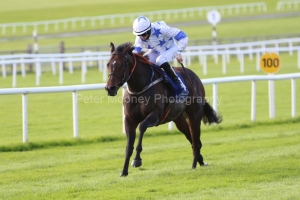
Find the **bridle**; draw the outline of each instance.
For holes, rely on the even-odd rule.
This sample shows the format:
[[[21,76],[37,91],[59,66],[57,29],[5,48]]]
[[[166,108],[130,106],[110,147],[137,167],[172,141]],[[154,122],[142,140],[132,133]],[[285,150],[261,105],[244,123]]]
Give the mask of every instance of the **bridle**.
[[[117,89],[121,87],[129,80],[135,69],[137,63],[135,54],[133,52],[134,61],[134,65],[127,79],[125,79],[126,70],[128,66],[128,58],[126,54],[120,53],[115,52],[110,55],[121,55],[125,58],[125,62],[122,64],[125,65],[122,77],[114,73],[109,73],[108,77],[112,76],[116,76],[119,80],[120,78],[120,83],[117,85]],[[151,87],[162,81],[163,81],[163,77],[161,77],[154,81],[152,81],[154,74],[153,66],[151,65],[152,72],[150,84],[149,84],[142,89],[141,91],[137,92],[133,92],[128,89],[130,88],[127,88],[128,93],[131,95],[137,95],[141,94],[147,90]]]
[[[125,66],[124,69],[122,77],[121,77],[118,75],[114,73],[109,73],[108,76],[109,77],[112,75],[118,77],[116,78],[120,79],[120,83],[118,83],[117,87],[119,88],[123,86],[130,78],[132,74],[136,67],[136,58],[134,54],[133,53],[134,61],[134,65],[127,79],[125,79],[126,71],[126,70],[128,66],[128,59],[127,55],[126,55],[122,53],[119,53],[115,52],[110,55],[120,55],[124,57],[125,61],[123,64]]]

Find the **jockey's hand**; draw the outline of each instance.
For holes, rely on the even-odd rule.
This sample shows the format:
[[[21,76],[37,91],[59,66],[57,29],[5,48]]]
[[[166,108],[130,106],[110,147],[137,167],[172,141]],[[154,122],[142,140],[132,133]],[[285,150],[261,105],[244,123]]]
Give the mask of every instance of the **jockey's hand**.
[[[183,60],[181,55],[179,51],[176,56],[177,61],[180,63],[182,63]]]

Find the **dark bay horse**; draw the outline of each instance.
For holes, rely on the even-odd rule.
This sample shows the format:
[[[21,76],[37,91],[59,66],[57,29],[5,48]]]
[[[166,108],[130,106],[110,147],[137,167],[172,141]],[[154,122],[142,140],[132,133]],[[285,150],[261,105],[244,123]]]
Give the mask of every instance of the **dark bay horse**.
[[[189,96],[182,101],[172,99],[171,90],[163,80],[161,75],[149,62],[143,55],[132,53],[133,47],[131,43],[126,43],[122,44],[116,48],[112,42],[110,46],[111,57],[107,65],[109,76],[105,89],[107,90],[109,96],[115,96],[119,88],[127,82],[127,90],[124,95],[123,100],[125,119],[124,121],[127,138],[127,143],[125,155],[125,160],[121,176],[128,176],[128,171],[129,161],[134,149],[134,144],[136,136],[136,130],[139,124],[139,136],[138,143],[136,147],[136,155],[132,163],[132,167],[140,167],[142,164],[141,156],[143,135],[148,127],[157,126],[172,121],[176,124],[176,126],[185,136],[192,146],[193,156],[192,169],[196,168],[197,162],[202,166],[206,166],[200,151],[202,144],[200,139],[201,129],[200,131],[201,120],[206,124],[217,123],[221,123],[221,118],[205,100],[205,92],[203,84],[196,74],[189,69],[173,68],[184,80],[189,90]]]

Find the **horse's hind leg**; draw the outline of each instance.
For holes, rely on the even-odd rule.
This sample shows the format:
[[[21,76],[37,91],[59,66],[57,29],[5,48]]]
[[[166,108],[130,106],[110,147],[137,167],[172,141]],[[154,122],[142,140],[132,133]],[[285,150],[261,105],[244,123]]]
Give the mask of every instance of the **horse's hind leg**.
[[[190,121],[189,124],[192,140],[193,152],[194,158],[192,163],[192,167],[193,169],[196,168],[197,162],[200,161],[200,165],[203,164],[203,157],[201,156],[200,151],[200,150],[202,146],[200,139],[200,124],[193,122]],[[202,157],[202,159],[200,158]]]
[[[179,131],[180,131],[186,136],[187,140],[191,143],[193,151],[194,159],[192,166],[192,168],[196,168],[196,166],[197,160],[200,165],[200,166],[204,166],[208,165],[204,163],[203,158],[203,157],[200,152],[202,145],[200,138],[200,123],[199,126],[199,130],[198,128],[199,134],[199,136],[196,143],[198,144],[198,147],[196,147],[196,150],[193,146],[193,141],[190,127],[186,119],[183,115],[180,115],[174,122]],[[197,128],[193,128],[194,131],[197,131]],[[195,156],[195,151],[197,152],[196,155],[198,156]]]
[[[188,124],[184,116],[182,115],[181,115],[176,119],[175,118],[174,122],[178,130],[184,134],[188,141],[192,144],[192,140]]]
[[[148,127],[157,126],[159,123],[158,111],[154,111],[148,115],[140,124],[139,129],[139,138],[138,143],[136,147],[136,155],[133,161],[132,162],[132,166],[135,167],[140,167],[142,164],[142,160],[140,155],[142,151],[142,144],[143,136]]]
[[[196,117],[195,121],[189,120],[189,125],[191,133],[193,150],[194,156],[193,165],[192,163],[192,168],[196,168],[197,161],[200,165],[201,166],[208,166],[206,165],[208,164],[204,163],[203,157],[200,152],[202,147],[202,143],[200,138],[201,134],[201,119],[200,117]]]

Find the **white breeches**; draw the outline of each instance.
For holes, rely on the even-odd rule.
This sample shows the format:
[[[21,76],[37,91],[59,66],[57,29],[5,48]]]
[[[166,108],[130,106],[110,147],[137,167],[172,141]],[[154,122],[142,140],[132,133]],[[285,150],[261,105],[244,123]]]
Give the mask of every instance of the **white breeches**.
[[[156,65],[160,66],[164,63],[167,62],[171,62],[176,57],[177,53],[177,46],[175,46],[171,48],[170,49],[159,54],[154,50],[151,50],[146,53],[147,57],[148,55],[149,60],[151,63],[155,63]]]

